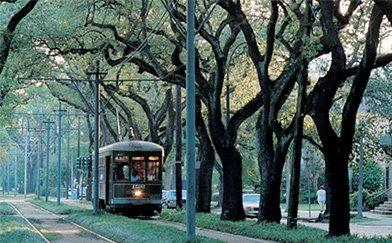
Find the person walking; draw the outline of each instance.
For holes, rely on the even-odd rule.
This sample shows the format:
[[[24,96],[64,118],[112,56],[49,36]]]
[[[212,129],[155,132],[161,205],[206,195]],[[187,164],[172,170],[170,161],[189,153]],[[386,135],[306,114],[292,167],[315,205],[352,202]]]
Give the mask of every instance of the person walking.
[[[320,211],[322,214],[325,210],[326,200],[326,192],[323,186],[321,186],[319,190],[316,192],[317,198],[318,203],[320,207]]]

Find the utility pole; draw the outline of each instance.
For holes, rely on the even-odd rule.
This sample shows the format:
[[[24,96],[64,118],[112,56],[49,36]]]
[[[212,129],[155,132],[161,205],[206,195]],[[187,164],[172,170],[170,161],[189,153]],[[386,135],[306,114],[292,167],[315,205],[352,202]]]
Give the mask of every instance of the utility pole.
[[[50,151],[50,132],[51,124],[55,123],[51,121],[49,117],[47,120],[47,121],[42,122],[46,125],[46,130],[47,134],[46,139],[46,160],[45,179],[45,199],[46,203],[48,201],[49,191],[49,169]]]
[[[359,169],[359,178],[357,200],[357,209],[358,215],[356,216],[362,218],[363,216],[363,174],[364,154],[364,144],[363,137],[364,135],[362,130],[360,133],[360,150]]]
[[[226,124],[227,128],[230,120],[230,86],[228,83],[226,86]]]
[[[10,162],[8,158],[7,160],[7,193],[9,196],[10,188]]]
[[[24,151],[25,155],[24,168],[24,195],[25,199],[27,195],[27,167],[29,158],[28,153],[28,145],[30,138],[29,129],[30,131],[30,123],[28,119],[27,123],[27,127],[25,139],[25,144]]]
[[[87,71],[86,74],[90,75],[94,75],[94,103],[95,101],[94,108],[94,139],[93,174],[93,204],[94,214],[99,214],[99,196],[98,192],[99,188],[99,183],[98,181],[99,177],[98,173],[99,173],[98,169],[99,163],[99,121],[100,105],[99,107],[100,99],[100,93],[99,89],[101,76],[108,74],[100,70],[100,63],[97,59],[95,67],[95,71]]]
[[[195,0],[187,0],[187,35],[186,46],[187,54],[186,77],[186,146],[187,168],[187,197],[186,218],[187,240],[190,242],[196,242],[195,225],[195,213],[196,215],[195,201],[195,131],[195,61]]]
[[[62,119],[62,114],[65,110],[62,109],[62,105],[60,100],[59,105],[59,109],[54,111],[57,112],[57,188],[56,192],[57,196],[57,205],[60,205],[61,189],[61,147],[62,129],[61,125]]]
[[[40,124],[40,129],[38,133],[39,139],[38,149],[37,174],[37,182],[36,188],[37,194],[37,198],[40,199],[41,189],[40,190],[41,179],[40,170],[41,172],[42,156],[42,133],[43,129],[42,128],[42,124]]]
[[[17,192],[17,170],[18,156],[16,146],[14,152],[15,153],[14,156],[15,154],[14,169],[14,195],[16,198]]]
[[[5,179],[5,171],[6,169],[4,163],[2,166],[2,193],[4,197],[5,191],[5,182],[6,184]]]
[[[66,199],[68,199],[68,195],[70,179],[69,172],[70,174],[70,126],[69,115],[67,115],[67,152],[66,175]]]
[[[178,85],[175,86],[176,98],[175,100],[176,104],[176,127],[175,125],[176,131],[176,153],[175,158],[176,188],[176,206],[182,209],[183,205],[182,204],[182,119],[181,115],[182,111],[181,98],[181,87]]]
[[[80,146],[81,130],[80,117],[78,117],[77,134],[77,159],[80,159]],[[77,182],[76,182],[78,187],[77,190],[77,198],[79,198],[79,195],[82,195],[82,188],[81,184],[80,175],[79,169],[76,169],[76,176]]]

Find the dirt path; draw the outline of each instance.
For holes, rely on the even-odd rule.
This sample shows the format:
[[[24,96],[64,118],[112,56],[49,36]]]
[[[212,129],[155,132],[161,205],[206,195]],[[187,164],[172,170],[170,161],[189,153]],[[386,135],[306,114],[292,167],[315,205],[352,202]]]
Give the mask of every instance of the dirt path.
[[[81,242],[86,243],[107,242],[82,229],[64,220],[64,216],[55,215],[41,209],[28,202],[22,201],[15,201],[11,203],[16,206],[23,215],[42,233],[52,242],[77,243]]]

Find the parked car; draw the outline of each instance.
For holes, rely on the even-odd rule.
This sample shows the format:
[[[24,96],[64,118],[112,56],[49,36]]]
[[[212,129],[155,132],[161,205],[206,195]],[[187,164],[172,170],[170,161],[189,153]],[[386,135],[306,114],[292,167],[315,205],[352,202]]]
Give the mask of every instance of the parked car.
[[[174,190],[166,190],[168,191],[163,191],[162,200],[162,206],[165,208],[175,208],[177,207],[176,198],[176,191]],[[186,190],[182,190],[182,201],[184,207],[186,203]]]
[[[259,213],[259,209],[260,195],[258,194],[243,194],[243,205],[246,217],[257,217],[258,213]]]

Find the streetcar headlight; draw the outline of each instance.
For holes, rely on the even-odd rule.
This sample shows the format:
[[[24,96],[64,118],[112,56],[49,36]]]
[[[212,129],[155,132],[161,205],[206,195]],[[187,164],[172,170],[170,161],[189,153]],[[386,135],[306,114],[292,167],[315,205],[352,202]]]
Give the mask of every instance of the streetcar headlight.
[[[136,190],[135,189],[134,194],[136,197],[141,197],[142,195],[142,191],[140,190]]]

